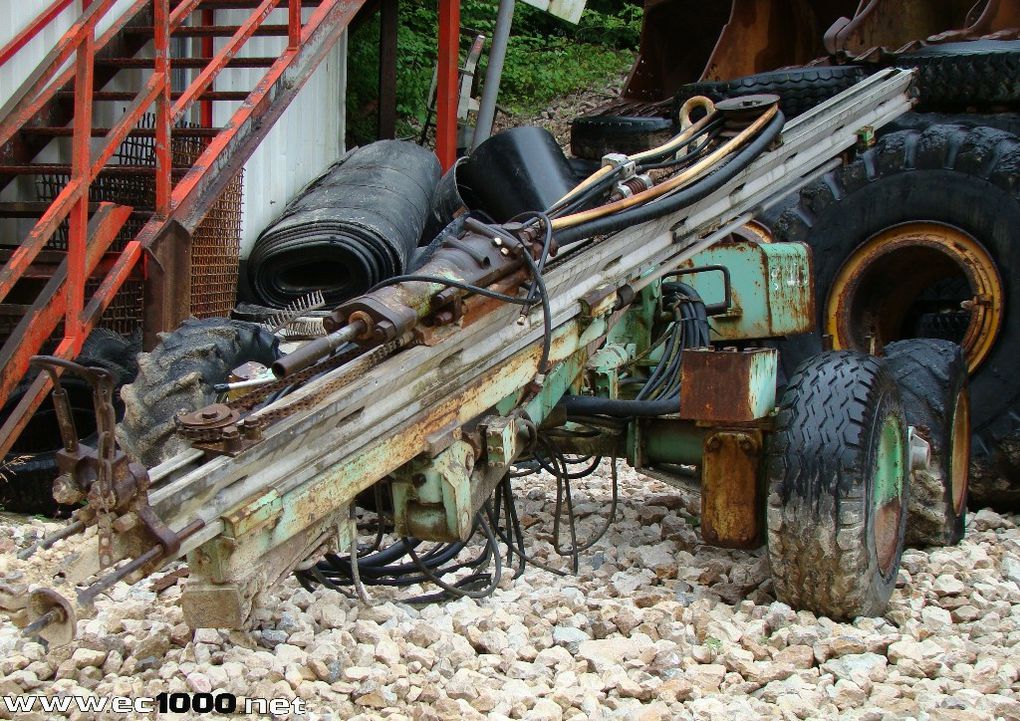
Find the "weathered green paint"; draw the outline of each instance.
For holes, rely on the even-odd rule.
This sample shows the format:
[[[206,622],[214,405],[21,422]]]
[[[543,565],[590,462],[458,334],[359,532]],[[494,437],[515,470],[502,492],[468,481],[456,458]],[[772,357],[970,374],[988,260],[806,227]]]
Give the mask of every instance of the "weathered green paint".
[[[670,419],[650,419],[639,421],[635,439],[642,445],[641,456],[645,464],[659,464],[664,463],[686,465],[701,465],[703,451],[703,439],[707,430],[689,421]]]
[[[729,271],[731,286],[731,307],[726,313],[712,317],[712,340],[762,339],[810,332],[815,327],[814,295],[811,252],[807,245],[800,243],[763,243],[740,239],[718,244],[697,254],[682,264],[681,270],[713,265],[725,266]],[[680,276],[680,280],[695,288],[707,305],[722,303],[725,298],[723,273],[713,270]]]
[[[636,352],[636,346],[633,342],[625,345],[614,343],[608,343],[588,360],[587,367],[592,388],[596,396],[608,398],[619,398],[619,370],[632,361]]]
[[[399,534],[429,540],[455,541],[468,539],[471,534],[474,510],[471,503],[471,476],[475,463],[474,450],[470,444],[462,440],[457,440],[434,458],[418,458],[402,467],[394,476],[393,491],[395,527]]]
[[[904,460],[905,456],[905,435],[902,427],[895,415],[889,414],[882,424],[873,472],[872,491],[875,508],[900,498],[902,494],[905,474]]]

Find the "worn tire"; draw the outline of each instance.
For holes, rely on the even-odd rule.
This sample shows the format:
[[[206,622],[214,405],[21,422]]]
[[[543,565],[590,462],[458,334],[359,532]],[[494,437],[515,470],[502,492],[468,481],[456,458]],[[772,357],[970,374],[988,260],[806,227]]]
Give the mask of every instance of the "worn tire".
[[[820,354],[802,364],[791,378],[778,409],[775,432],[769,438],[766,465],[768,489],[767,518],[769,559],[777,598],[798,609],[806,609],[838,619],[883,614],[896,580],[906,527],[908,484],[904,482],[908,461],[905,419],[897,385],[879,359],[855,352],[839,351]],[[888,475],[894,492],[890,506],[894,528],[880,523],[877,527],[887,531],[881,544],[876,539],[876,490],[888,487],[876,469],[884,449],[895,472]]]
[[[717,101],[745,95],[762,94],[774,94],[780,96],[780,108],[788,119],[796,117],[852,86],[867,76],[869,72],[861,66],[842,66],[793,68],[760,73],[726,81],[692,83],[682,87],[674,97],[673,120],[677,122],[679,110],[689,98],[701,95]]]
[[[917,83],[921,108],[931,110],[963,109],[973,107],[1016,108],[1020,103],[1020,41],[981,40],[933,45],[897,56],[893,64],[899,67],[909,67],[918,69]]]
[[[118,425],[117,439],[129,456],[150,468],[187,448],[187,443],[176,434],[174,418],[179,412],[196,410],[217,400],[213,385],[226,381],[231,370],[248,361],[255,361],[268,366],[280,356],[278,341],[261,326],[241,321],[214,318],[186,320],[175,332],[163,335],[159,344],[150,352],[139,355],[137,379],[120,390],[125,409],[123,421]]]
[[[673,122],[667,117],[624,116],[620,115],[591,115],[579,117],[571,122],[570,146],[572,155],[578,158],[593,160],[598,160],[608,153],[634,154],[663,144],[672,137]]]
[[[898,385],[907,422],[931,445],[931,460],[929,469],[916,471],[911,475],[906,536],[906,543],[912,547],[955,545],[963,538],[966,509],[966,467],[962,468],[963,474],[959,498],[954,498],[953,474],[957,469],[953,467],[954,451],[962,451],[965,459],[968,450],[954,448],[954,422],[958,421],[968,426],[967,416],[958,419],[956,412],[967,414],[967,366],[959,346],[946,340],[919,338],[891,343],[885,349],[884,362]],[[963,429],[963,442],[969,446],[969,427]]]
[[[990,353],[970,379],[972,406],[973,448],[970,495],[975,504],[1020,509],[1020,378],[1014,370],[1020,351],[1020,139],[997,129],[951,125],[934,125],[922,129],[893,132],[880,138],[875,146],[801,191],[799,201],[770,225],[777,240],[807,242],[813,249],[819,328],[825,328],[826,298],[842,263],[866,240],[886,228],[912,221],[934,221],[957,227],[979,240],[997,266],[1003,285],[1005,312],[1003,326]],[[788,338],[782,345],[784,363],[789,368],[823,349],[821,333]]]
[[[52,496],[52,484],[58,473],[55,453],[62,446],[52,400],[45,400],[5,460],[6,467],[0,480],[0,508],[14,512],[61,517],[67,517],[74,508],[57,504]],[[87,337],[76,361],[83,365],[103,368],[113,375],[115,389],[132,380],[136,371],[131,343],[116,332],[98,327]],[[91,390],[85,381],[66,372],[62,377],[62,384],[68,392],[81,442],[94,446],[97,440]],[[28,387],[28,383],[17,386],[0,415],[3,419],[16,405]],[[118,419],[123,411],[123,407],[115,391],[114,406]]]

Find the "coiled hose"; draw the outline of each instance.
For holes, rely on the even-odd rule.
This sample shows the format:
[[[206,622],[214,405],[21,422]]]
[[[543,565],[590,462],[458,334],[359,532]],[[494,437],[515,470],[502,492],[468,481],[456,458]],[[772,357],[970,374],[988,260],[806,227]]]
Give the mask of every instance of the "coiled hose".
[[[427,219],[441,169],[433,152],[406,141],[387,140],[376,142],[356,150],[309,185],[257,239],[248,261],[249,278],[258,302],[277,309],[314,291],[322,291],[327,304],[335,305],[364,292],[385,279],[405,272],[409,267]]]

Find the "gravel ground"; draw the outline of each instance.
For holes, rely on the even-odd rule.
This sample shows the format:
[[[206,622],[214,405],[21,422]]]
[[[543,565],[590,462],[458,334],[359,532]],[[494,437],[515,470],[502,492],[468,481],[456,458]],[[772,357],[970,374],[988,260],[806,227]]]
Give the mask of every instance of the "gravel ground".
[[[767,562],[761,552],[726,551],[700,546],[690,500],[667,486],[622,469],[619,516],[607,535],[582,557],[579,575],[561,577],[532,567],[519,579],[507,573],[493,597],[416,608],[392,601],[404,594],[372,590],[376,602],[368,606],[323,589],[310,594],[292,581],[275,591],[252,632],[189,631],[177,606],[180,584],[156,594],[148,583],[115,586],[98,604],[96,617],[79,621],[78,641],[49,651],[23,639],[8,622],[0,626],[0,695],[92,694],[139,697],[178,691],[229,691],[240,696],[306,700],[309,719],[468,719],[595,720],[813,718],[1020,719],[1020,518],[984,510],[970,516],[966,540],[957,548],[909,550],[887,615],[843,624],[791,609],[772,598]],[[532,477],[519,482],[522,516],[537,558],[565,565],[549,546],[554,492],[548,477]],[[611,498],[611,485],[604,470],[574,488],[582,536],[598,523]],[[14,553],[53,524],[0,520],[0,574],[15,568]],[[44,719],[45,715],[20,714],[17,718]]]

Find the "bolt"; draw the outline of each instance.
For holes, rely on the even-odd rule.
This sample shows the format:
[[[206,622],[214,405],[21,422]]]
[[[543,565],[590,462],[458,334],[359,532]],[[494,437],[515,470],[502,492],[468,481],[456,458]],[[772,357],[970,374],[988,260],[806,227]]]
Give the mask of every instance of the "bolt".
[[[717,436],[713,436],[709,438],[706,444],[706,450],[713,452],[718,451],[721,447],[721,439]]]
[[[500,250],[501,255],[505,256],[509,256],[510,255],[510,251],[505,247],[501,247]]]
[[[206,410],[201,413],[201,418],[205,420],[211,420],[215,419],[218,415],[216,411],[212,410]]]
[[[754,445],[751,440],[751,439],[746,436],[742,436],[739,441],[739,446],[741,450],[750,455],[754,452]]]

